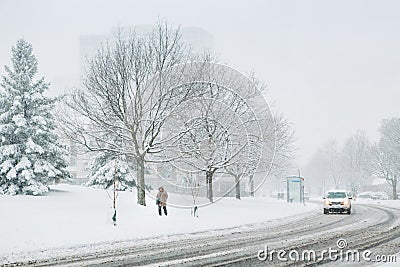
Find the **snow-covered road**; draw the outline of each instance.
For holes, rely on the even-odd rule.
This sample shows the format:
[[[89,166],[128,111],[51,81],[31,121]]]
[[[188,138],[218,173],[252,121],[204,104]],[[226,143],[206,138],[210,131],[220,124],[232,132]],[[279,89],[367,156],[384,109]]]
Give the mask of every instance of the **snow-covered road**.
[[[320,209],[309,213],[291,216],[259,223],[217,230],[193,233],[168,235],[161,237],[110,243],[96,244],[89,246],[79,246],[60,251],[54,250],[51,258],[44,258],[29,262],[14,262],[7,265],[30,266],[124,266],[172,266],[176,265],[193,266],[264,266],[268,265],[281,266],[288,266],[295,262],[291,260],[283,261],[288,258],[290,253],[295,257],[295,251],[301,255],[304,250],[315,251],[317,260],[311,261],[298,259],[295,266],[303,266],[317,264],[337,264],[340,260],[340,265],[357,266],[369,266],[373,265],[377,255],[392,255],[399,252],[400,228],[400,208],[368,203],[354,205],[354,211],[352,215],[342,215],[338,214],[324,215]],[[321,258],[321,253],[330,248],[338,250],[337,242],[342,239],[346,246],[342,248],[343,253],[349,250],[363,252],[369,249],[371,253],[367,256],[371,261],[362,258],[358,261],[344,261],[343,257],[334,261],[326,255]],[[260,260],[258,252],[266,248],[270,251],[284,250],[283,260],[279,260],[276,253],[273,259]]]

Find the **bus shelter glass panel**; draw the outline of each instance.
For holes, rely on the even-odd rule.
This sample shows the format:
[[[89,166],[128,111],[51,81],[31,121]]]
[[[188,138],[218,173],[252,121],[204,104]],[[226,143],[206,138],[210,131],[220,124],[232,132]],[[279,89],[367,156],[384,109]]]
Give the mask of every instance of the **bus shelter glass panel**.
[[[290,202],[298,202],[302,203],[304,200],[304,178],[302,177],[287,177],[287,201]]]

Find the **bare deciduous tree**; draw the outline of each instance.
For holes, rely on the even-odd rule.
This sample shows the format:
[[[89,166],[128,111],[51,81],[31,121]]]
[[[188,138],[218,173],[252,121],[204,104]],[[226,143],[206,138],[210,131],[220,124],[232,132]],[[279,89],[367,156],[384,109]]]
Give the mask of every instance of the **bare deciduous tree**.
[[[320,189],[320,193],[325,194],[326,190],[331,189],[341,189],[342,183],[342,173],[341,158],[340,151],[335,140],[332,140],[324,145],[322,148],[315,152],[315,153],[306,167],[305,171],[305,175],[310,183],[321,185]]]
[[[355,197],[359,189],[366,181],[370,175],[370,150],[371,150],[369,141],[363,131],[358,131],[355,135],[349,138],[345,143],[342,150],[341,157],[341,164],[343,171],[343,179],[349,182],[351,190]]]
[[[213,203],[213,189],[212,187],[214,174],[236,160],[238,154],[243,152],[246,144],[237,142],[238,128],[241,128],[240,124],[228,109],[218,101],[220,96],[214,95],[209,95],[209,97],[198,98],[190,103],[191,110],[190,114],[186,108],[179,113],[179,119],[175,119],[182,122],[183,127],[175,130],[180,131],[180,138],[176,141],[178,150],[173,153],[179,154],[179,165],[188,170],[204,172],[206,177],[207,195],[208,199]],[[172,135],[177,135],[173,132]]]
[[[240,199],[240,180],[247,175],[250,180],[249,190],[251,196],[254,196],[255,190],[253,176],[255,172],[270,176],[282,177],[289,168],[294,157],[294,132],[285,118],[281,115],[276,115],[273,120],[268,122],[264,120],[259,119],[259,123],[261,124],[264,131],[262,135],[264,140],[260,138],[259,142],[264,151],[259,160],[255,162],[256,166],[249,166],[249,155],[244,153],[240,154],[238,159],[232,164],[225,168],[227,173],[235,178],[235,195],[237,199]],[[249,172],[252,168],[254,170]],[[271,138],[271,132],[273,135]]]
[[[195,71],[196,79],[190,77],[184,85],[195,88],[196,93],[184,102],[180,103],[171,114],[169,127],[164,127],[164,133],[169,139],[167,158],[175,158],[174,163],[191,172],[197,171],[205,173],[208,199],[212,202],[213,198],[212,186],[214,174],[218,172],[224,172],[224,168],[234,164],[242,153],[251,155],[248,160],[258,160],[250,157],[257,157],[257,152],[249,153],[251,149],[256,150],[261,138],[261,132],[257,115],[253,108],[265,106],[260,92],[250,79],[237,71],[220,64],[205,60],[201,63],[197,62],[186,67]],[[174,139],[169,136],[178,137]]]
[[[333,140],[332,141],[326,144],[324,151],[326,154],[328,162],[329,175],[334,184],[335,189],[340,189],[342,185],[342,180],[340,162],[340,157],[337,142]]]
[[[145,165],[150,154],[162,152],[162,144],[160,140],[161,130],[170,110],[187,96],[183,91],[175,92],[168,86],[180,79],[180,69],[177,64],[184,63],[189,59],[190,53],[181,42],[179,29],[171,29],[166,22],[160,22],[154,31],[148,35],[140,36],[134,33],[127,35],[119,31],[114,45],[109,44],[101,49],[94,58],[90,60],[87,72],[83,82],[84,88],[76,91],[67,101],[70,110],[62,122],[62,126],[67,135],[74,141],[84,146],[91,151],[103,151],[115,154],[123,154],[137,163],[137,202],[141,205],[146,205],[145,196]],[[121,141],[117,143],[109,142],[109,135]],[[186,93],[191,89],[186,87]]]
[[[380,128],[380,132],[381,136],[378,144],[374,145],[372,150],[373,160],[373,170],[375,175],[382,178],[386,179],[387,183],[392,187],[392,195],[393,199],[397,199],[397,187],[400,182],[400,118],[392,118],[383,120]]]
[[[193,202],[192,205],[191,213],[194,217],[198,217],[198,209],[197,202],[196,202],[199,195],[201,185],[197,175],[193,175],[193,173],[189,173],[187,177],[186,178],[186,185],[189,187]]]

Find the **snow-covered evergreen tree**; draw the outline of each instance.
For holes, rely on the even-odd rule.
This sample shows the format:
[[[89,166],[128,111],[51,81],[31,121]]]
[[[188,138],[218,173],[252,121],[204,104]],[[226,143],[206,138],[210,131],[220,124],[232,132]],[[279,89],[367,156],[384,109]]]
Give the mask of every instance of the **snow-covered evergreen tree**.
[[[99,187],[105,189],[113,187],[114,179],[114,175],[116,180],[116,188],[119,190],[125,190],[132,187],[136,186],[136,183],[129,171],[129,166],[126,159],[122,156],[118,157],[108,154],[100,152],[93,160],[89,166],[90,170],[91,170],[88,176],[89,180],[85,185],[90,186]]]
[[[37,60],[32,52],[32,45],[21,39],[12,49],[12,68],[5,66],[6,74],[3,78],[1,85],[4,89],[0,94],[0,194],[22,194],[39,195],[48,191],[47,182],[70,176],[66,169],[67,163],[64,158],[66,151],[60,144],[56,135],[54,118],[51,113],[56,99],[47,97],[43,95],[50,85],[42,78],[37,80],[33,79],[37,73]]]

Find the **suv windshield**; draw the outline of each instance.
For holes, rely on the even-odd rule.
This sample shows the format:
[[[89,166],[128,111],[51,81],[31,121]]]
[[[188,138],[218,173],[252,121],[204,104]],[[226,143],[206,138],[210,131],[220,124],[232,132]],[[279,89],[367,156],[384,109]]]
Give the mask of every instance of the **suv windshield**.
[[[328,192],[328,194],[327,198],[346,198],[346,193],[342,192]]]

